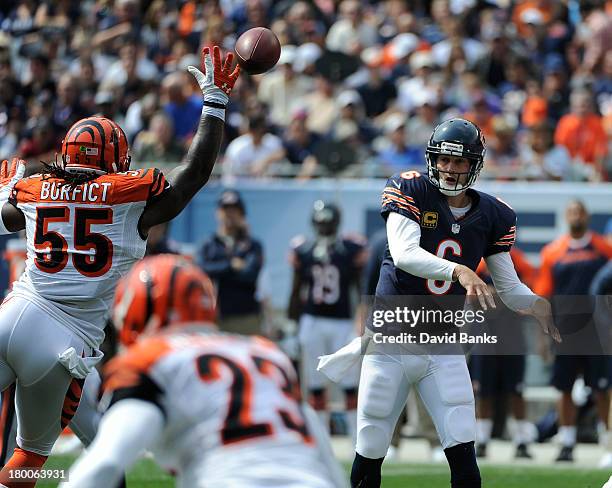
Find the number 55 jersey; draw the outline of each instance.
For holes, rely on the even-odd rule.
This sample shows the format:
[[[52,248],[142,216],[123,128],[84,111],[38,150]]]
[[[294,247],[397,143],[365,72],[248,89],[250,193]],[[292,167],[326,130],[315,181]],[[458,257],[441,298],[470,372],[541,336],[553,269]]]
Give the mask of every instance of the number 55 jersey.
[[[24,297],[32,301],[69,328],[94,348],[102,341],[105,317],[111,303],[117,280],[126,273],[134,262],[145,255],[146,239],[139,235],[138,223],[146,205],[162,195],[169,187],[162,173],[155,169],[143,169],[104,175],[83,183],[72,185],[59,178],[39,174],[21,180],[15,185],[10,202],[22,211],[26,220],[27,253],[26,270],[18,281],[14,283],[12,294]]]
[[[334,458],[326,438],[320,438],[320,429],[303,408],[296,374],[288,358],[271,342],[262,338],[222,334],[194,325],[143,340],[109,362],[105,371],[105,394],[111,398],[111,405],[132,398],[153,403],[161,409],[165,418],[163,429],[151,449],[160,465],[175,473],[179,487],[321,488],[345,486],[340,469]],[[95,452],[92,456],[95,465]]]

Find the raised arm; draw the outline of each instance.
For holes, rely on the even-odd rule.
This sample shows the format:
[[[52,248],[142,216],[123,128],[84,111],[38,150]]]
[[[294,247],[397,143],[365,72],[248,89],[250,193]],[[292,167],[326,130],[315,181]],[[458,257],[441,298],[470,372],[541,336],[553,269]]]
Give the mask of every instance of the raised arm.
[[[203,57],[204,73],[192,66],[188,67],[189,72],[196,78],[203,94],[204,105],[198,128],[183,163],[173,170],[168,177],[171,188],[160,198],[146,208],[139,222],[139,230],[144,236],[152,226],[170,220],[180,213],[197,192],[205,185],[209,178],[217,158],[222,139],[225,117],[225,110],[232,89],[240,73],[239,65],[232,70],[233,53],[229,53],[222,64],[219,46],[215,46],[211,55],[209,48],[204,48],[202,55]]]

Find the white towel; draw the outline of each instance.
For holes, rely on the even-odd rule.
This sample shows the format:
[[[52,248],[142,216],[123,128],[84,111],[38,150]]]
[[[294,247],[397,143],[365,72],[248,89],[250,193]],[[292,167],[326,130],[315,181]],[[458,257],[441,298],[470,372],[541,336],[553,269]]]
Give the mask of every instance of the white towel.
[[[320,356],[317,371],[321,372],[333,382],[339,382],[351,367],[355,366],[361,359],[362,343],[362,337],[358,337],[334,353],[329,355]],[[365,341],[364,347],[367,348],[369,336]]]
[[[59,355],[59,361],[70,373],[74,378],[83,379],[90,373],[98,362],[103,358],[104,354],[98,349],[94,350],[94,356],[90,357],[82,357],[78,355],[74,347],[71,347]]]

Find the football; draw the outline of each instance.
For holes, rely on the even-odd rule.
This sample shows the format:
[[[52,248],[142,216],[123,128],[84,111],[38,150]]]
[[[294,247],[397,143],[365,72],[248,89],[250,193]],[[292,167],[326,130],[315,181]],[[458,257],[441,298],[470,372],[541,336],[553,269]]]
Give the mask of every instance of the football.
[[[269,70],[275,66],[279,59],[281,51],[280,42],[274,33],[269,29],[262,27],[255,27],[243,33],[238,39],[235,46],[235,51],[238,62],[243,69],[250,74],[260,74]]]

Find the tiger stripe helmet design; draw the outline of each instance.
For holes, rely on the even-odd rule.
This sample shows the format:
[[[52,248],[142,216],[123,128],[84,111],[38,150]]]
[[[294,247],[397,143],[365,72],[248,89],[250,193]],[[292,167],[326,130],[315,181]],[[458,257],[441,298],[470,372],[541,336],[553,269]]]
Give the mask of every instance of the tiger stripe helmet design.
[[[148,334],[156,332],[165,327],[176,324],[198,322],[214,323],[216,316],[216,300],[213,284],[207,275],[186,259],[175,255],[164,254],[146,258],[135,265],[126,276],[121,279],[116,290],[113,311],[113,321],[118,329],[120,342],[127,346],[133,344],[142,333]]]
[[[119,125],[107,118],[95,116],[82,119],[73,124],[62,143],[62,158],[64,169],[70,172],[92,172],[98,174],[112,173],[128,171],[131,159],[126,135]]]

